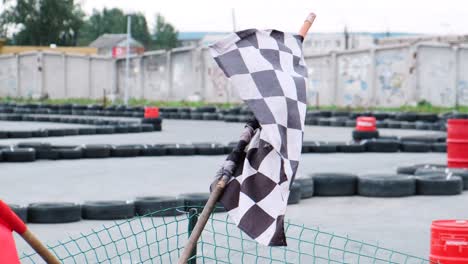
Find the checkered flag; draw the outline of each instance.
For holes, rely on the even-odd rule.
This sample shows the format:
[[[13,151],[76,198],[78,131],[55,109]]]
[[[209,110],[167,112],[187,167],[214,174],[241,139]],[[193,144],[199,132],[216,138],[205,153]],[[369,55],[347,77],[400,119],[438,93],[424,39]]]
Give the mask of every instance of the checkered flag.
[[[213,57],[258,120],[260,127],[252,130],[252,137],[248,145],[240,150],[241,154],[235,155],[240,161],[221,198],[221,202],[239,228],[261,244],[273,246],[286,246],[286,241],[283,225],[290,187],[298,167],[301,150],[306,109],[306,85],[307,71],[302,52],[302,37],[273,30],[262,30],[250,29],[234,33],[210,47]]]

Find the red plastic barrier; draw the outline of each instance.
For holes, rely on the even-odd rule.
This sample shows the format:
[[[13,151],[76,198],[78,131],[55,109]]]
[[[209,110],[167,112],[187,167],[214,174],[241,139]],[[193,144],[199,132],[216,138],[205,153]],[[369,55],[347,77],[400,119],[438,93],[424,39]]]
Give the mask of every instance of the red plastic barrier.
[[[446,264],[464,264],[468,263],[468,220],[438,220],[433,222],[431,228],[431,247],[430,260],[435,263]]]
[[[157,107],[145,107],[144,119],[145,118],[155,118],[159,117],[159,108]]]
[[[356,121],[356,130],[359,131],[376,131],[376,118],[374,117],[368,117],[360,116],[362,117],[358,117]]]
[[[0,263],[5,264],[20,264],[19,259],[17,254],[17,250],[15,244],[12,233],[13,230],[18,233],[22,234],[27,230],[26,226],[18,216],[11,210],[7,204],[0,200]]]
[[[464,119],[448,119],[447,140],[447,155],[448,167],[453,168],[468,168],[468,120]]]

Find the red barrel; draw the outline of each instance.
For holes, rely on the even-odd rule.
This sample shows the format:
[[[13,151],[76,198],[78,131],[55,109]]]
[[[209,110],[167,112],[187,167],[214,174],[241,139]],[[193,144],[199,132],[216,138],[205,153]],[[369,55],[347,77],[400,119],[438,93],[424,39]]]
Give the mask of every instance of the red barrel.
[[[468,168],[468,119],[448,119],[447,140],[447,155],[448,167],[453,168]]]
[[[145,118],[155,118],[159,117],[159,108],[157,107],[145,107],[144,119]]]
[[[444,264],[464,264],[468,263],[468,220],[438,220],[433,222],[431,228],[431,247],[430,260],[435,263]]]
[[[358,117],[356,121],[356,130],[359,131],[376,131],[376,118],[374,117],[370,117],[360,116],[362,117]]]

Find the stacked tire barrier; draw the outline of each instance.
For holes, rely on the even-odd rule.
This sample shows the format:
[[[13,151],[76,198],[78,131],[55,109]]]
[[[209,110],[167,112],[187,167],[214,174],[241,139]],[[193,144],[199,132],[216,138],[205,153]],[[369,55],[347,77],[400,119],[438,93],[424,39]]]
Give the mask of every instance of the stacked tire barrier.
[[[321,126],[348,127],[352,127],[356,126],[356,118],[362,116],[375,117],[377,128],[405,129],[422,130],[446,131],[446,127],[447,120],[451,118],[464,119],[468,119],[468,114],[451,112],[441,114],[402,112],[384,112],[374,111],[365,112],[331,111],[318,110],[316,111],[308,111],[305,120],[306,125]],[[26,104],[4,103],[0,105],[0,113],[19,114],[74,115],[124,117],[133,117],[142,118],[144,115],[144,107],[132,107],[120,105],[115,105],[104,107],[101,105],[79,105],[67,104],[61,105],[39,104]],[[222,109],[212,106],[205,106],[196,108],[182,107],[163,107],[159,108],[161,117],[168,119],[199,120],[218,120],[228,122],[239,122],[244,123],[253,113],[245,106],[234,107],[227,109]]]
[[[225,144],[217,143],[171,144],[137,144],[121,145],[99,144],[69,145],[52,145],[51,143],[39,142],[20,142],[14,145],[0,145],[0,162],[30,162],[38,160],[62,160],[110,158],[152,157],[161,156],[201,156],[222,155],[229,154],[232,150],[234,143]],[[330,142],[308,141],[303,142],[302,153],[307,154],[317,153],[322,154],[345,153],[351,154],[372,152],[375,153],[408,152],[412,153],[435,152],[446,152],[446,145],[444,137],[434,136],[430,141],[428,136],[421,136],[420,138],[413,136],[408,142],[406,137],[396,138],[389,138],[366,140],[359,142]]]
[[[442,165],[432,164],[422,164],[399,168],[397,174],[370,174],[358,175],[346,173],[315,173],[305,177],[295,179],[291,186],[288,201],[289,205],[299,204],[301,200],[316,197],[349,196],[380,197],[404,197],[416,195],[457,195],[468,189],[468,169],[446,169]],[[167,210],[158,215],[151,215],[152,217],[159,216],[174,216],[182,214],[192,207],[203,207],[209,198],[209,193],[187,193],[176,197],[168,196],[148,196],[138,197],[132,201],[87,201],[82,204],[70,203],[32,203],[27,206],[10,205],[20,218],[30,223],[63,223],[74,222],[82,220],[110,220],[127,219],[136,216],[143,216],[155,211],[171,208],[178,209]],[[224,209],[219,203],[214,212],[224,212]]]
[[[108,134],[131,133],[136,133],[160,131],[162,130],[162,118],[143,119],[139,122],[120,120],[108,120],[100,118],[59,117],[54,116],[40,115],[12,114],[0,114],[0,120],[9,121],[51,122],[57,123],[78,124],[88,125],[91,127],[67,128],[57,128],[30,130],[31,131],[23,130],[8,131],[4,130],[0,131],[0,139],[5,138],[27,138],[38,137],[36,138],[53,137],[73,136],[82,135]]]

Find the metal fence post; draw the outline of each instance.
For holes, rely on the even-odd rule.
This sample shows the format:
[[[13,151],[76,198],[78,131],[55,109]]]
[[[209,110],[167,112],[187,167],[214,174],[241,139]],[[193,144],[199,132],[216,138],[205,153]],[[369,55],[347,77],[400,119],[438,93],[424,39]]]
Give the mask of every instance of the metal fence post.
[[[198,210],[195,208],[190,208],[189,211],[188,233],[188,237],[190,237],[193,230],[198,220]],[[192,250],[191,256],[187,264],[196,264],[197,247],[194,247],[193,252]]]

